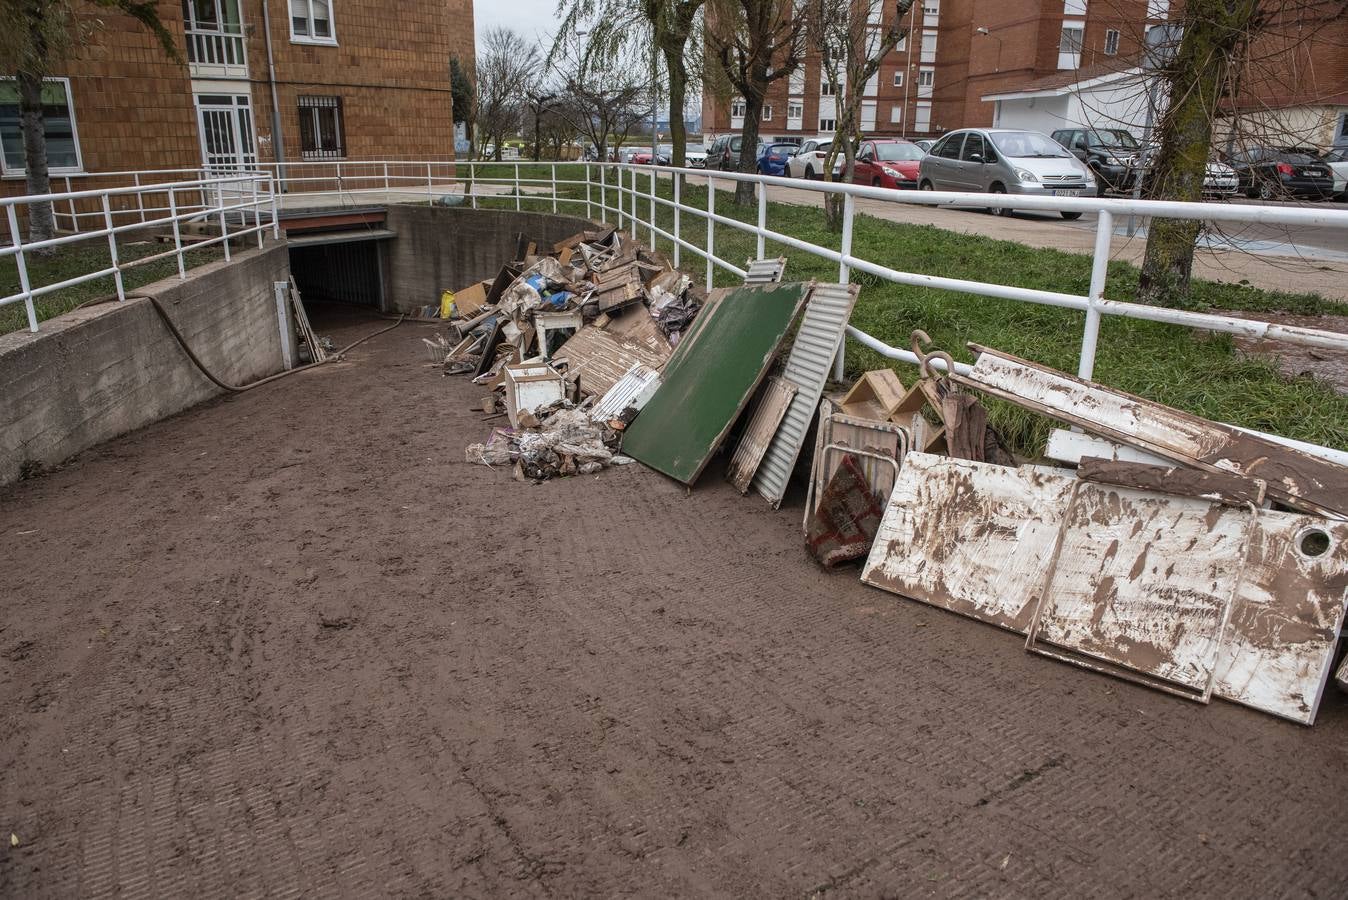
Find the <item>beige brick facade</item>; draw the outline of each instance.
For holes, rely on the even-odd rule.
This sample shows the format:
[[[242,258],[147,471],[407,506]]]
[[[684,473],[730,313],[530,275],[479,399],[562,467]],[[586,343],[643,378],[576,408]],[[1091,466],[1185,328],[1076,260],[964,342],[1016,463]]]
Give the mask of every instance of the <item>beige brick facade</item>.
[[[154,37],[128,17],[102,9],[97,13],[106,26],[88,46],[53,68],[53,75],[69,79],[84,172],[99,172],[202,167],[203,143],[196,102],[202,97],[247,97],[251,114],[231,121],[237,127],[248,124],[253,132],[244,143],[255,148],[258,162],[275,160],[264,10],[268,6],[282,141],[287,161],[302,161],[300,97],[341,98],[341,159],[450,159],[454,155],[449,60],[455,54],[473,66],[474,37],[472,0],[329,0],[331,41],[317,44],[292,35],[290,0],[239,0],[242,55],[235,66],[203,66],[204,52],[190,53],[181,0],[160,0],[160,15],[182,52],[184,62],[168,59]],[[22,192],[23,180],[9,171],[0,186],[6,196]]]

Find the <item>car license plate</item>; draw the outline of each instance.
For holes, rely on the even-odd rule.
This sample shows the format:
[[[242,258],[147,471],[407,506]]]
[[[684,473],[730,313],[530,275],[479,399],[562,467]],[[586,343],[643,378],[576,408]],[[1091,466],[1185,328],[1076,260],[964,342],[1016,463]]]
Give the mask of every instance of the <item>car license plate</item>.
[[[1052,192],[1054,196],[1065,197],[1077,197],[1081,196],[1082,192],[1080,189],[1056,189]]]
[[[1323,169],[1308,169],[1310,168],[1301,170],[1303,175],[1313,177],[1321,177],[1327,174]]]

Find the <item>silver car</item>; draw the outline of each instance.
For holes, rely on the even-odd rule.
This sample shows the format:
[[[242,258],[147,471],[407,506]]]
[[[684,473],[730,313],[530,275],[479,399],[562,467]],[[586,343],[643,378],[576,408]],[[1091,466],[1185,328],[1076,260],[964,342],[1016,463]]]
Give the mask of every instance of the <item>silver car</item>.
[[[1087,167],[1070,152],[1047,135],[1039,132],[1013,129],[966,129],[950,133],[938,141],[921,161],[919,169],[919,189],[932,190],[1039,196],[1076,197],[1096,192],[1095,178]],[[1063,211],[1061,217],[1071,220],[1079,218],[1082,213]],[[993,207],[988,210],[996,215],[1007,215],[1011,209]]]

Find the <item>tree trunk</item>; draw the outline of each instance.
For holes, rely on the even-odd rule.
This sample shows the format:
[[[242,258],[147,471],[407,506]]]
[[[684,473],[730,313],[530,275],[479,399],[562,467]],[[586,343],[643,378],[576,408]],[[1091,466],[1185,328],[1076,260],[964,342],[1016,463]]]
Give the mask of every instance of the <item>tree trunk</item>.
[[[51,194],[45,130],[45,118],[42,102],[42,78],[21,72],[18,77],[20,100],[20,121],[24,147],[26,174],[26,193],[30,195]],[[55,236],[55,224],[51,202],[29,204],[28,209],[28,240],[33,242],[47,240]],[[52,253],[55,248],[48,248],[40,252]]]
[[[1170,103],[1160,125],[1160,148],[1153,167],[1151,199],[1200,202],[1217,109],[1235,51],[1244,43],[1258,7],[1255,0],[1189,0],[1185,7],[1183,36],[1165,79]],[[1190,220],[1154,219],[1150,225],[1137,298],[1142,302],[1169,306],[1182,305],[1187,301],[1196,242],[1202,222]]]
[[[760,80],[752,91],[745,91],[746,110],[742,134],[742,145],[737,171],[752,174],[757,172],[757,147],[759,139],[761,117],[763,106],[763,86],[766,80]],[[751,205],[755,198],[755,184],[749,181],[737,181],[734,199],[735,204],[741,206]]]
[[[687,132],[684,118],[684,108],[686,101],[687,78],[682,53],[665,48],[664,53],[668,75],[670,130],[672,144],[671,165],[677,168],[684,168],[686,161]]]

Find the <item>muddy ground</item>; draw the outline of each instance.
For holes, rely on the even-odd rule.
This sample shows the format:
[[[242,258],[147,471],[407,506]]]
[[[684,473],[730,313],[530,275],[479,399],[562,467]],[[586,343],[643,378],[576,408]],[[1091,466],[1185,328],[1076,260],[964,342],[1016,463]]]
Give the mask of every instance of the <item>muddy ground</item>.
[[[61,470],[0,492],[0,897],[539,896],[1341,897],[1348,882],[1348,701],[1332,689],[1311,730],[1219,701],[1204,707],[1028,654],[1015,636],[862,586],[855,570],[824,574],[801,552],[799,497],[777,513],[708,475],[693,493],[639,466],[532,487],[463,461],[463,447],[488,431],[470,407],[482,390],[426,368],[419,326],[406,325],[354,351],[347,361],[201,407],[89,452]],[[340,345],[373,327],[367,322],[326,329]]]

